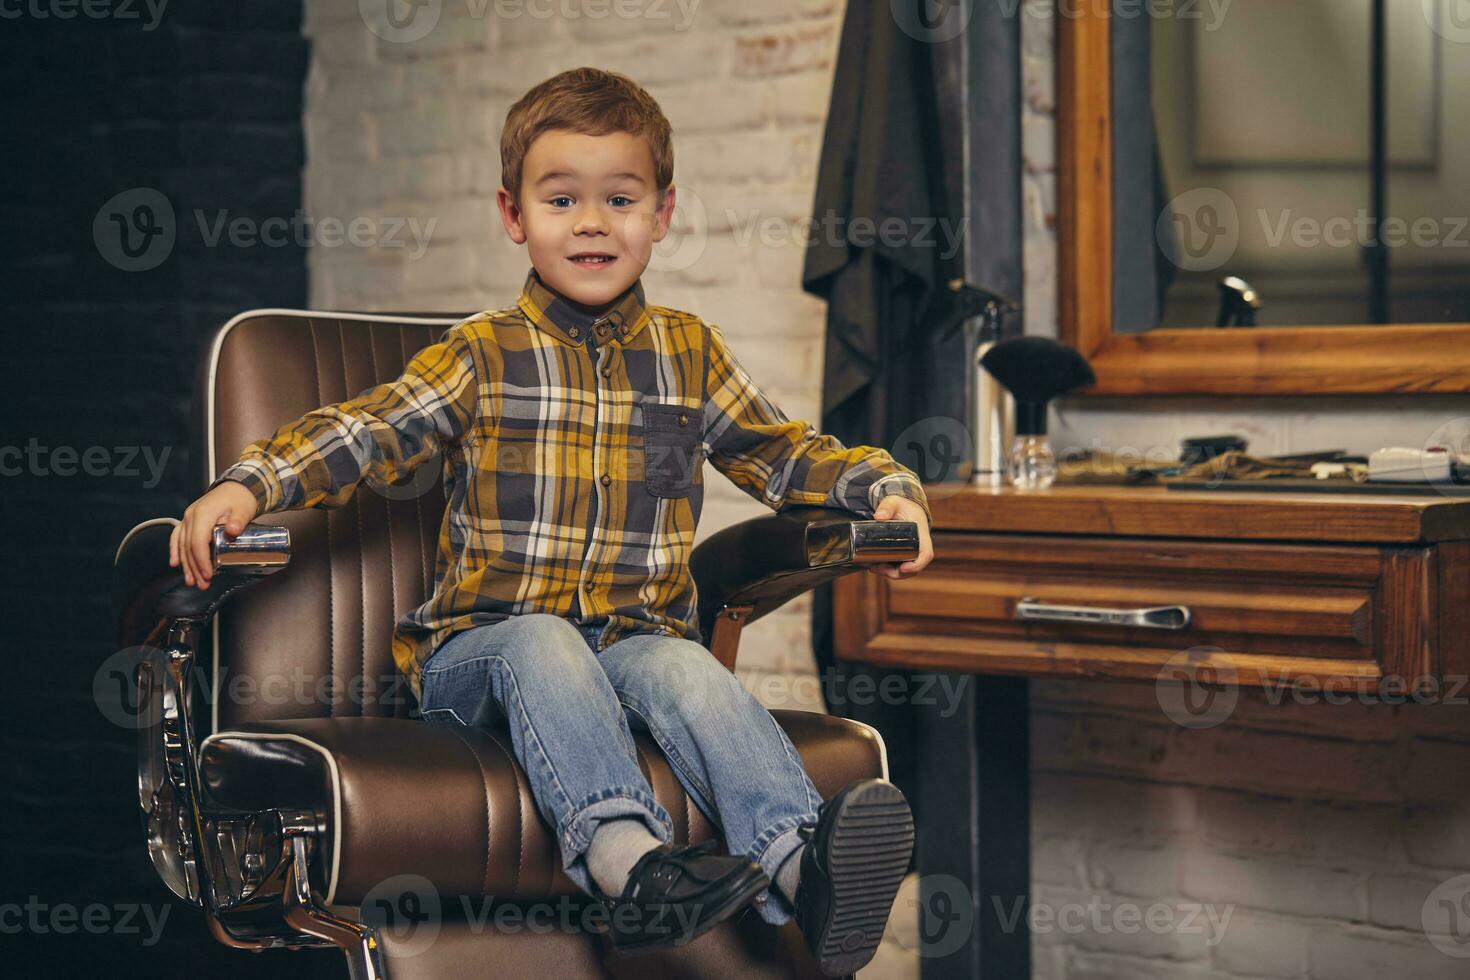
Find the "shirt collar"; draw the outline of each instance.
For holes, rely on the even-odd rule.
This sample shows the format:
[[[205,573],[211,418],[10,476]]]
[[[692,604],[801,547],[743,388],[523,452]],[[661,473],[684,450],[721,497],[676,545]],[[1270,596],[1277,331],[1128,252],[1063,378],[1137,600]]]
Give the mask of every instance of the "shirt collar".
[[[517,304],[530,322],[567,343],[583,345],[591,334],[599,347],[615,337],[625,344],[639,332],[648,320],[643,287],[640,278],[599,314],[589,314],[572,305],[564,296],[547,286],[533,267],[529,271]]]

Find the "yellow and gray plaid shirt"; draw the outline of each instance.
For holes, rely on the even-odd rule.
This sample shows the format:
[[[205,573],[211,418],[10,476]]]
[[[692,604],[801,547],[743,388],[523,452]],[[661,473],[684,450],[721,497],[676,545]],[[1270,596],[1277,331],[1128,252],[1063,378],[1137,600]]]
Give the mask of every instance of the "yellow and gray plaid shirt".
[[[645,303],[641,279],[598,317],[580,312],[530,270],[516,306],[470,316],[413,357],[399,378],[344,402],[315,410],[251,446],[216,480],[236,479],[254,492],[262,512],[343,505],[364,478],[372,485],[403,484],[416,466],[440,458],[447,504],[439,536],[432,596],[396,624],[392,656],[419,695],[421,666],[438,645],[460,630],[522,614],[547,612],[581,624],[605,624],[598,649],[632,633],[659,632],[702,641],[689,559],[702,504],[704,459],[772,511],[787,505],[832,505],[870,517],[883,495],[900,494],[930,509],[917,477],[880,448],[844,446],[804,422],[790,420],[752,383],[715,326],[689,313]]]

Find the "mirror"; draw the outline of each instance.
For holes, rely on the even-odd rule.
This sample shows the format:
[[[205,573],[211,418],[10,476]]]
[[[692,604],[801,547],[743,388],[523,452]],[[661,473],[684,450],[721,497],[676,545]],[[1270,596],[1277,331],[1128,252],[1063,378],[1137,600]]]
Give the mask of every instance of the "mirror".
[[[1424,324],[1470,322],[1470,124],[1470,28],[1460,0],[1235,0],[1221,7],[1190,0],[1153,0],[1132,17],[1115,10],[1111,19],[1114,251],[1113,330],[1120,335],[1163,328]]]
[[[1466,307],[1470,230],[1459,227],[1470,211],[1468,167],[1470,102],[1465,63],[1470,54],[1470,0],[1098,0],[1066,3],[1057,22],[1057,229],[1059,334],[1089,360],[1099,380],[1077,396],[1432,394],[1470,393],[1470,311]],[[1356,215],[1405,245],[1364,249]],[[1220,282],[1229,278],[1234,291],[1221,328]],[[1285,72],[1296,62],[1313,65],[1306,81]],[[1154,87],[1156,43],[1161,78],[1187,80]]]

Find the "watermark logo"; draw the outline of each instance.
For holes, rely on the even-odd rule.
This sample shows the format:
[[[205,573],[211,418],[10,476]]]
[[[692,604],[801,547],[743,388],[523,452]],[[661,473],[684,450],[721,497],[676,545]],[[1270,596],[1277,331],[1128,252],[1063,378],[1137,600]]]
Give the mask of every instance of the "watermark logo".
[[[1422,906],[1421,923],[1425,934],[1433,947],[1448,957],[1470,958],[1470,873],[1448,879],[1433,890]]]
[[[192,227],[204,247],[215,248],[225,244],[240,249],[260,247],[279,248],[288,246],[334,248],[346,245],[392,251],[406,250],[409,261],[424,256],[438,223],[437,217],[359,215],[349,218],[310,215],[298,208],[291,214],[261,218],[231,214],[230,209],[192,209]],[[112,266],[127,272],[143,272],[159,267],[173,254],[181,228],[171,201],[157,189],[144,187],[124,191],[111,198],[98,210],[93,223],[93,239],[100,255]]]
[[[392,937],[394,957],[409,958],[427,951],[438,938],[442,922],[440,894],[433,883],[422,875],[407,873],[390,877],[376,884],[365,896],[360,906],[362,922],[372,928],[381,936]]]
[[[959,878],[945,873],[918,876],[917,900],[909,898],[907,903],[917,914],[917,930],[913,941],[902,931],[895,933],[900,945],[924,958],[939,958],[953,954],[969,940],[975,926],[975,912],[972,892]]]
[[[1174,198],[1158,217],[1156,224],[1156,239],[1163,252],[1172,263],[1184,271],[1203,272],[1218,269],[1230,261],[1238,248],[1240,237],[1239,215],[1235,204],[1228,194],[1216,188],[1196,188]]]
[[[1470,0],[1421,0],[1421,8],[1425,21],[1436,34],[1453,43],[1463,44],[1470,43]]]
[[[1175,655],[1164,664],[1157,676],[1155,686],[1156,698],[1163,712],[1174,722],[1182,727],[1197,730],[1214,728],[1225,722],[1235,711],[1239,698],[1238,674],[1233,659],[1217,646],[1196,646]]]
[[[98,251],[107,262],[122,271],[133,272],[147,271],[161,265],[173,252],[177,231],[173,206],[165,195],[153,188],[133,188],[113,196],[98,210],[93,223],[93,238]]]
[[[1465,484],[1454,483],[1456,464],[1470,465],[1470,417],[1460,416],[1448,420],[1435,427],[1419,448],[1427,454],[1433,451],[1438,459],[1441,451],[1449,458],[1451,482],[1446,484],[1441,477],[1430,469],[1431,457],[1426,455],[1422,461],[1422,477],[1440,492],[1445,494],[1450,487],[1469,489]]]
[[[423,39],[437,26],[442,15],[443,0],[358,0],[359,14],[367,28],[382,40],[392,43],[410,43]]]
[[[960,878],[946,874],[918,876],[916,900],[907,883],[900,891],[900,903],[917,912],[917,931],[913,938],[901,931],[894,932],[899,945],[923,958],[941,958],[957,952],[971,937],[978,917],[990,916],[999,932],[1012,936],[1024,930],[1032,936],[1060,935],[1200,935],[1209,948],[1223,942],[1235,909],[1233,904],[1218,906],[1194,902],[1155,902],[1145,905],[1097,894],[1085,895],[1069,901],[1046,901],[1034,896],[990,894],[976,907],[974,892]]]
[[[165,655],[163,649],[150,645],[141,645],[120,649],[106,658],[94,674],[92,688],[94,701],[105,719],[121,728],[133,730],[148,728],[160,723],[163,711],[162,691],[167,680]],[[146,694],[140,691],[137,671],[146,663],[152,682]]]
[[[657,272],[678,272],[691,268],[703,255],[707,246],[709,231],[708,211],[702,197],[686,186],[680,186],[674,191],[675,201],[668,231],[662,240],[654,243],[649,268]],[[632,214],[627,221],[653,221],[652,215]]]
[[[637,694],[641,702],[637,707],[654,726],[662,719],[677,718],[690,725],[701,717],[710,704],[711,688],[736,683],[735,675],[721,665],[699,644],[687,639],[677,639],[661,634],[645,634],[625,637],[623,642],[644,643],[644,637],[674,646],[664,650],[652,650],[648,652]]]
[[[921,43],[942,43],[958,37],[965,29],[973,16],[974,0],[889,0],[890,13],[896,24],[906,35]]]
[[[969,486],[961,475],[961,466],[973,453],[973,437],[971,432],[959,419],[945,416],[935,416],[918,421],[901,432],[894,441],[890,453],[896,461],[913,471],[924,484],[925,495],[930,502],[952,496]]]
[[[414,500],[429,492],[439,481],[446,465],[446,458],[438,434],[430,430],[419,437],[408,435],[403,437],[401,448],[405,460],[396,467],[405,471],[396,473],[377,459],[364,475],[363,485],[383,498],[390,500]]]

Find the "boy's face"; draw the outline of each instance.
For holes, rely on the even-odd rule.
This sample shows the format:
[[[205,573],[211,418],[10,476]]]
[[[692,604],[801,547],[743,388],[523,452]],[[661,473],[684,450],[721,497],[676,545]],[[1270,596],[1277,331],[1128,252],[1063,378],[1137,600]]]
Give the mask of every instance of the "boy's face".
[[[519,202],[502,186],[496,196],[507,232],[516,244],[528,244],[532,264],[546,284],[569,299],[590,308],[605,307],[639,278],[650,261],[653,244],[666,236],[674,205],[675,192],[671,186],[660,204],[655,185],[651,150],[643,138],[622,132],[596,136],[555,129],[534,139],[523,162]],[[607,256],[600,262],[579,256]]]

